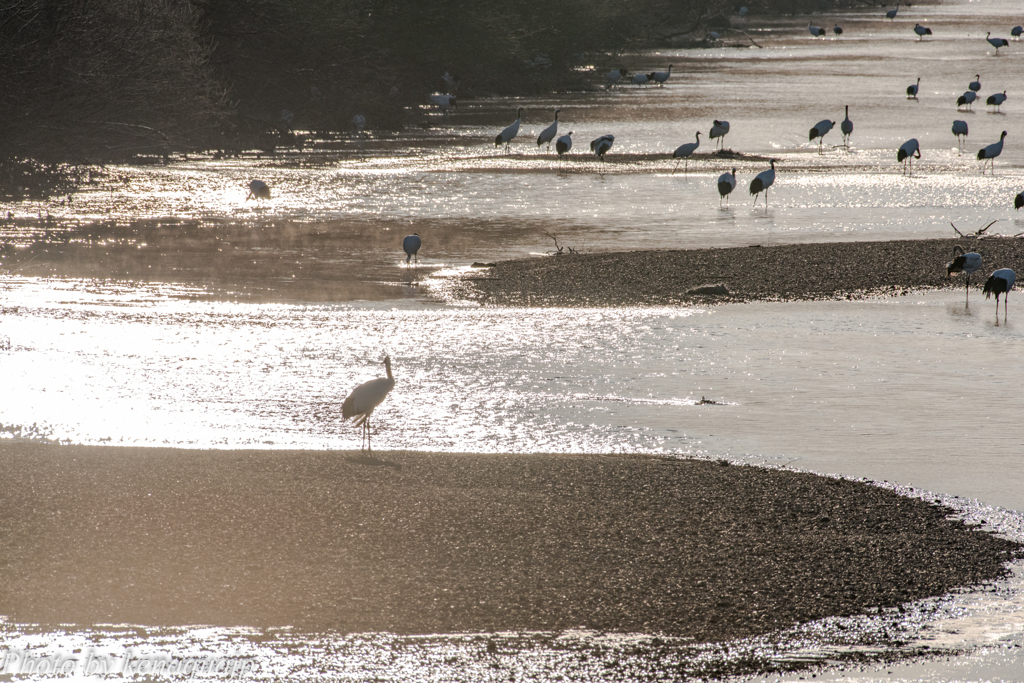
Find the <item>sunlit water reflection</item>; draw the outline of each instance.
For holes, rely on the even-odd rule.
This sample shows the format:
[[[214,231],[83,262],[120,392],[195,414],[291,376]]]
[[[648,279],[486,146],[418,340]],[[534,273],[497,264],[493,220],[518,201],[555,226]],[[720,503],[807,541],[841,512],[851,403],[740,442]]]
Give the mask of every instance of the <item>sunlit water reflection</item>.
[[[664,50],[634,59],[635,71],[676,66],[666,88],[627,88],[516,100],[462,100],[459,110],[430,130],[348,139],[301,154],[179,159],[165,165],[108,167],[106,181],[67,200],[6,205],[0,235],[13,249],[2,262],[0,340],[2,438],[117,445],[339,449],[358,447],[358,433],[338,418],[347,389],[382,372],[378,362],[386,351],[395,360],[396,390],[375,414],[374,447],[476,452],[651,452],[676,457],[721,457],[908,484],[962,498],[945,502],[1018,538],[1019,516],[985,506],[1024,510],[1014,378],[1021,377],[1021,334],[1013,301],[1005,322],[977,294],[967,310],[959,293],[933,293],[867,301],[626,310],[495,310],[441,305],[427,297],[432,270],[552,250],[552,239],[585,251],[952,236],[951,221],[968,230],[998,219],[993,232],[1024,233],[1011,199],[1024,188],[1024,116],[1012,88],[1024,81],[1021,43],[993,55],[983,33],[1019,22],[1017,0],[987,1],[901,9],[897,22],[880,21],[876,10],[821,16],[846,28],[841,40],[812,41],[802,19],[738,22],[764,48]],[[214,630],[40,633],[7,624],[3,643],[38,648],[90,638],[115,648],[137,645],[250,649],[277,676],[397,680],[549,679],[567,675],[603,680],[698,674],[715,647],[656,656],[649,634],[615,640],[600,634],[500,634],[498,667],[484,637],[299,636]],[[907,678],[996,676],[1019,667],[1023,602],[1019,576],[999,589],[912,608],[910,617],[867,619],[844,645],[871,649],[878,631],[908,628],[907,641],[944,648],[996,644],[948,665],[908,665],[892,675]],[[736,657],[826,658],[836,629],[821,623],[771,641],[731,646]],[[666,155],[716,118],[732,122],[726,146],[752,156],[736,161],[696,156],[685,173]],[[956,111],[954,100],[980,71],[983,93],[1011,90],[1002,113]],[[560,106],[563,131],[576,130],[576,155],[561,161],[532,142]],[[805,132],[822,117],[840,121],[846,103],[856,127],[849,151],[833,130],[820,157]],[[751,206],[745,187],[771,156],[781,161],[769,208]],[[523,133],[506,158],[490,142],[518,105],[528,108]],[[894,149],[910,136],[920,139],[924,156],[911,178],[900,174]],[[422,271],[402,268],[401,236],[416,230],[423,236]],[[974,153],[1009,132],[995,175],[981,175]],[[740,182],[728,208],[720,208],[715,180],[734,165]],[[604,165],[586,154],[588,140],[611,131],[617,142]],[[250,177],[267,179],[275,196],[262,204],[243,200]],[[963,156],[949,128],[956,117],[972,127]],[[919,44],[910,29],[916,21],[931,25],[936,36]],[[921,75],[919,100],[902,94]]]

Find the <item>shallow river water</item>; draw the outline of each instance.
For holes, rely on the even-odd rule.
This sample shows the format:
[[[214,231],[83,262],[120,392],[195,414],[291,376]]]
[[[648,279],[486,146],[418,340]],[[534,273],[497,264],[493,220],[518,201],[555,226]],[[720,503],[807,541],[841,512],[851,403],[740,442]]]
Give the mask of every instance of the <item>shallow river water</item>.
[[[842,39],[813,40],[803,18],[734,20],[763,50],[736,32],[721,47],[662,51],[628,60],[634,71],[675,67],[665,88],[624,88],[515,100],[464,100],[450,117],[432,113],[434,127],[395,136],[354,136],[304,153],[177,159],[166,165],[112,167],[103,183],[63,201],[6,205],[0,235],[8,245],[0,281],[0,366],[6,381],[0,400],[0,440],[218,448],[358,449],[358,431],[337,419],[347,389],[378,374],[385,352],[395,361],[396,389],[375,414],[374,447],[459,452],[651,452],[673,457],[721,458],[875,480],[949,505],[1016,538],[1024,538],[1024,440],[1015,392],[1024,368],[1016,292],[1004,320],[975,288],[966,307],[963,291],[917,293],[867,300],[664,308],[540,310],[481,308],[443,299],[443,283],[474,261],[545,254],[557,243],[588,251],[953,236],[950,224],[1011,235],[1024,232],[1012,198],[1024,189],[1024,108],[1013,89],[1024,81],[1024,43],[1013,42],[996,56],[983,34],[1006,35],[1024,16],[1014,0],[987,0],[902,8],[895,22],[879,20],[882,10],[809,17],[820,26],[844,25]],[[3,642],[9,647],[202,648],[256,657],[266,677],[360,680],[661,679],[680,669],[644,649],[652,634],[496,634],[510,655],[496,669],[484,654],[488,639],[470,635],[399,638],[382,634],[313,638],[244,630],[100,628],[58,633],[7,623]],[[828,622],[732,649],[679,650],[693,676],[703,658],[756,657],[769,661],[828,661],[841,651],[876,652],[871,633],[903,628],[911,644],[967,651],[951,658],[819,673],[837,680],[1011,680],[1024,674],[1024,587],[1020,571],[992,589],[913,606],[904,617],[861,619],[842,643]],[[726,146],[750,156],[738,161],[697,156],[685,171],[665,156],[716,118],[731,120]],[[559,106],[563,130],[576,132],[572,158],[559,160],[532,141]],[[1006,89],[1011,97],[1000,111],[956,112],[955,99],[980,71],[983,96]],[[821,118],[841,121],[846,103],[856,127],[848,150],[833,130],[820,157],[805,132]],[[745,186],[770,156],[780,162],[769,205],[753,207]],[[506,156],[491,143],[519,105],[527,108],[523,132]],[[910,178],[902,175],[894,149],[911,136],[920,139],[923,157]],[[982,175],[974,154],[1009,131],[993,175]],[[424,239],[419,268],[405,268],[400,238],[416,230]],[[714,181],[735,162],[740,185],[722,209]],[[585,153],[589,139],[614,132],[616,144],[604,164]],[[259,204],[243,199],[250,177],[266,179],[275,196]],[[966,119],[971,130],[963,156],[950,130],[953,119]],[[911,28],[926,22],[936,35],[919,43]],[[918,101],[903,94],[921,76]]]

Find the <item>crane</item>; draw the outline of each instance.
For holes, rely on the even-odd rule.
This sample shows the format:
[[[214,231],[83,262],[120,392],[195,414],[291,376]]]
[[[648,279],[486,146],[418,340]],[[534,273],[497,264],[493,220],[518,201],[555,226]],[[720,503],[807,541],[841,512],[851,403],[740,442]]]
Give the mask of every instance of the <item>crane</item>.
[[[962,120],[954,120],[952,127],[952,131],[958,140],[958,147],[961,151],[965,148],[966,138],[968,135],[969,130],[967,122]]]
[[[841,124],[841,131],[843,135],[844,144],[848,150],[849,148],[849,138],[852,133],[854,128],[853,123],[850,119],[848,111],[849,109],[849,105],[845,105],[845,117]]]
[[[673,152],[673,158],[680,160],[684,160],[684,173],[687,173],[688,163],[688,159],[699,146],[699,138],[700,134],[699,130],[696,134],[696,138],[695,142],[682,144]],[[677,170],[678,160],[676,166],[673,173]]]
[[[407,236],[403,240],[403,249],[407,255],[407,264],[409,264],[411,259],[415,256],[417,265],[418,265],[418,251],[421,247],[422,242],[417,232]]]
[[[886,18],[893,20],[897,14],[899,7],[898,3],[895,8],[886,12]]]
[[[252,199],[258,200],[271,198],[270,187],[263,181],[254,179],[249,184],[249,192],[245,201]]]
[[[760,173],[752,180],[749,188],[750,194],[755,196],[754,206],[756,203],[759,193],[763,191],[766,196],[766,212],[768,207],[768,190],[773,185],[775,178],[775,167],[776,159],[770,159],[770,164],[771,168]]]
[[[955,245],[953,248],[954,259],[946,264],[947,276],[951,276],[955,274],[962,273],[966,274],[966,303],[969,304],[969,292],[970,276],[980,268],[982,264],[982,258],[980,254],[976,252],[969,252],[965,253],[963,249],[960,245]]]
[[[718,190],[720,194],[720,207],[723,199],[727,198],[736,187],[737,182],[735,174],[737,169],[733,167],[731,173],[724,173],[720,175],[717,182]]]
[[[709,133],[709,139],[721,138],[720,142],[724,150],[724,137],[730,130],[730,125],[728,121],[713,120],[713,125]]]
[[[986,37],[987,42],[993,46],[996,50],[996,55],[998,55],[998,49],[1001,47],[1007,47],[1009,43],[1007,39],[1001,38],[992,38],[990,32],[987,32]]]
[[[603,163],[605,153],[611,148],[614,141],[614,135],[608,134],[600,137],[590,142],[590,148],[601,160]]]
[[[674,66],[670,64],[667,71],[661,72],[654,72],[648,76],[658,83],[659,87],[663,87],[663,85],[668,79],[671,75],[671,71]]]
[[[922,38],[927,35],[932,35],[932,32],[930,28],[923,26],[919,24],[915,24],[914,31],[919,37],[919,41],[924,39]]]
[[[990,276],[986,282],[983,289],[987,300],[994,293],[996,297],[996,311],[998,319],[999,295],[1004,293],[1004,319],[1006,315],[1008,304],[1008,294],[1014,285],[1015,281],[1015,272],[1011,269],[1005,268],[994,271]]]
[[[833,28],[833,32],[837,38],[843,34],[843,29],[837,23]]]
[[[978,152],[977,158],[983,161],[982,168],[982,172],[984,175],[984,169],[986,164],[990,164],[994,174],[994,159],[1001,154],[1003,147],[1003,141],[1008,132],[1004,130],[1001,134],[999,141],[985,147]]]
[[[836,123],[827,119],[818,122],[815,126],[810,129],[809,134],[809,141],[813,141],[815,138],[819,138],[819,154],[822,154],[822,147],[821,147],[824,135],[828,133]]]
[[[1006,91],[1001,92],[1003,93],[996,93],[988,97],[986,101],[986,106],[995,106],[997,111],[1000,109],[1001,104],[1005,102],[1007,98]]]
[[[559,157],[568,152],[572,147],[572,141],[571,136],[575,131],[571,131],[568,133],[558,138],[556,142],[556,151]]]
[[[907,99],[917,99],[921,79],[919,76],[916,84],[912,84],[906,88]]]
[[[557,134],[558,118],[560,110],[555,110],[555,115],[553,123],[551,124],[541,132],[537,139],[537,146],[539,146],[546,143],[548,148],[550,148],[550,144]]]
[[[495,141],[495,147],[504,144],[506,153],[508,153],[510,148],[510,142],[515,138],[519,131],[522,116],[523,108],[518,108],[517,119],[496,136]]]
[[[897,153],[897,161],[904,163],[904,174],[907,174],[909,163],[909,173],[912,177],[912,163],[914,158],[921,159],[919,144],[918,139],[910,139],[901,145]]]
[[[979,92],[981,88],[980,79],[980,74],[976,74],[974,82],[973,80],[969,85],[969,90],[976,92]]]
[[[354,425],[362,428],[361,439],[365,436],[368,451],[372,452],[369,421],[374,410],[387,396],[394,387],[395,381],[392,372],[390,355],[386,355],[382,362],[386,369],[387,378],[377,378],[363,383],[354,388],[345,399],[342,408],[342,416],[344,421],[354,417]]]
[[[609,89],[624,77],[630,73],[625,68],[621,67],[611,71],[606,74],[606,78],[608,81],[608,87]]]
[[[969,90],[964,92],[962,96],[958,98],[956,103],[958,109],[962,106],[966,106],[970,109],[972,104],[977,98],[976,92]]]
[[[808,26],[808,30],[813,37],[825,37],[826,33],[825,29],[815,26],[809,20]]]
[[[1024,205],[1024,190],[1022,192],[1016,195],[1014,199],[1014,204],[1015,210],[1020,210]]]

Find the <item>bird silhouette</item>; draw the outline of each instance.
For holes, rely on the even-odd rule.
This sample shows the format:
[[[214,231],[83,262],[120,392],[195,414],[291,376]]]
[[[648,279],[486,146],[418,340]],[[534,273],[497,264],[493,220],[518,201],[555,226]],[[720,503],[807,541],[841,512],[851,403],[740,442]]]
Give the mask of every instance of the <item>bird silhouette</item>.
[[[571,135],[575,132],[570,130],[570,132],[558,138],[556,142],[556,151],[559,156],[560,157],[569,151],[572,147],[572,142]]]
[[[958,138],[958,149],[962,150],[964,149],[969,130],[967,122],[962,120],[954,120],[952,127],[952,133]]]
[[[736,187],[737,182],[735,174],[737,169],[733,167],[731,173],[724,173],[720,175],[717,182],[718,190],[720,194],[720,207],[723,200],[727,198]]]
[[[1014,208],[1019,211],[1024,205],[1024,190],[1022,192],[1016,195],[1014,199]]]
[[[808,30],[812,36],[817,37],[825,37],[826,33],[825,29],[815,26],[810,21],[808,24]]]
[[[730,130],[730,125],[728,121],[714,120],[709,133],[709,139],[719,139],[724,150],[724,137]]]
[[[989,145],[979,151],[977,157],[978,159],[983,161],[982,168],[982,173],[984,174],[985,165],[989,163],[994,174],[994,159],[1001,154],[1003,147],[1003,141],[1007,134],[1007,131],[1003,131],[998,142]]]
[[[249,184],[249,192],[245,200],[253,199],[258,200],[271,198],[270,187],[263,181],[254,179]]]
[[[921,79],[920,76],[917,80],[916,84],[913,84],[907,87],[906,92],[908,99],[917,99]]]
[[[833,26],[833,32],[837,37],[842,35],[843,33],[843,29],[838,24]]]
[[[594,154],[598,156],[603,162],[605,153],[612,147],[614,141],[614,136],[608,133],[590,142],[590,147]]]
[[[923,37],[927,35],[932,35],[932,32],[930,28],[923,26],[919,24],[915,24],[914,31],[919,37],[919,40],[923,40]]]
[[[994,271],[987,280],[984,286],[983,290],[988,300],[994,293],[996,298],[996,312],[998,321],[999,295],[1004,294],[1004,319],[1007,313],[1008,301],[1008,294],[1014,285],[1015,281],[1015,272],[1011,269],[1005,268]]]
[[[904,174],[907,174],[909,165],[909,174],[912,175],[912,164],[914,158],[921,159],[919,141],[915,138],[907,141],[900,146],[897,153],[897,162],[903,162],[904,168]]]
[[[986,39],[988,43],[992,45],[996,49],[996,53],[998,56],[998,49],[1001,47],[1007,47],[1009,43],[1007,39],[1001,38],[992,38],[990,31],[986,35]]]
[[[395,382],[392,372],[390,355],[386,355],[383,361],[387,374],[386,378],[377,378],[360,384],[351,391],[343,403],[342,412],[343,420],[355,418],[354,425],[362,428],[361,437],[361,450],[363,436],[366,441],[366,450],[372,452],[369,421],[374,409],[383,401],[394,387]]]
[[[1007,98],[1006,91],[1001,92],[1003,93],[996,93],[988,97],[986,101],[986,106],[995,106],[997,111],[998,111],[1001,106],[1001,104],[1005,102]]]
[[[966,274],[966,284],[965,286],[967,303],[969,303],[969,292],[970,276],[980,268],[982,264],[982,258],[980,254],[976,252],[969,252],[965,253],[962,247],[955,245],[953,249],[954,257],[952,261],[946,264],[947,276],[951,276],[955,274],[962,273]]]
[[[670,78],[673,65],[670,64],[667,71],[661,72],[653,72],[650,76],[651,80],[656,81],[659,85],[659,87],[663,87],[663,84]]]
[[[407,255],[407,264],[409,264],[411,259],[415,256],[417,265],[418,265],[418,251],[421,247],[422,242],[417,232],[408,236],[403,239],[403,249]]]
[[[893,20],[897,14],[899,7],[898,3],[895,8],[886,12],[886,18]]]
[[[819,154],[823,153],[821,147],[824,135],[828,133],[832,129],[836,122],[827,119],[818,122],[815,126],[810,129],[809,134],[809,141],[813,141],[815,138],[819,139]]]
[[[849,138],[852,133],[854,128],[853,123],[849,117],[849,105],[845,105],[845,117],[841,124],[841,131],[843,136],[844,144],[849,149]]]
[[[969,90],[976,92],[980,91],[981,87],[980,80],[980,74],[976,74],[974,82],[973,80],[969,85]]]
[[[607,73],[606,78],[608,82],[607,86],[609,89],[629,73],[625,68],[618,68]]]
[[[966,106],[971,110],[973,102],[977,99],[977,94],[972,90],[968,90],[963,93],[963,95],[958,98],[956,103],[958,109],[962,106]]]

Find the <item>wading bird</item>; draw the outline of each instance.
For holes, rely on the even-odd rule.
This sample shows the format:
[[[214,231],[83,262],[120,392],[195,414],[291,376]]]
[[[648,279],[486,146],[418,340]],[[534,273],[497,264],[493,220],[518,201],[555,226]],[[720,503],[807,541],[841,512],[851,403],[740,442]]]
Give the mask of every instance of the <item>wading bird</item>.
[[[1001,104],[1005,102],[1007,98],[1006,91],[1001,92],[1003,93],[996,93],[988,97],[986,101],[986,106],[995,106],[997,111],[1000,109]]]
[[[500,146],[504,144],[506,153],[510,152],[510,142],[517,136],[520,127],[523,108],[519,108],[516,120],[495,137],[495,146]]]
[[[886,18],[893,20],[898,12],[899,4],[897,4],[895,8],[886,12]]]
[[[407,236],[403,239],[403,249],[407,255],[407,264],[409,264],[411,259],[415,256],[417,265],[418,265],[418,251],[420,248],[422,243],[421,239],[416,232],[414,234]]]
[[[343,404],[342,411],[343,421],[355,417],[354,425],[362,428],[361,443],[362,449],[362,437],[366,439],[366,450],[372,452],[369,420],[374,410],[387,396],[394,387],[395,381],[392,374],[391,359],[387,354],[382,362],[386,369],[387,377],[374,379],[359,385],[348,395]]]
[[[629,73],[626,69],[621,67],[611,71],[606,74],[606,78],[608,81],[608,87],[609,89]]]
[[[263,181],[254,179],[249,184],[249,192],[246,198],[246,202],[250,199],[260,200],[263,199],[271,199],[270,187]]]
[[[1019,41],[1023,32],[1024,34],[1024,26],[1018,25],[1011,30],[1011,36]]]
[[[735,174],[737,169],[733,167],[731,173],[724,173],[719,176],[717,184],[720,195],[720,207],[723,199],[727,198],[736,187],[737,182]]]
[[[989,145],[979,151],[977,157],[978,159],[983,161],[982,168],[982,172],[984,175],[984,169],[986,164],[990,164],[992,172],[994,173],[994,159],[1001,154],[1003,147],[1003,141],[1007,134],[1007,131],[1003,131],[998,142]]]
[[[930,28],[922,26],[919,24],[915,24],[914,31],[919,37],[919,40],[923,40],[923,37],[927,35],[932,35],[932,32]]]
[[[918,139],[910,139],[901,145],[897,154],[897,161],[903,163],[905,176],[909,169],[909,174],[912,175],[912,162],[915,157],[919,159],[921,158]]]
[[[1005,268],[994,271],[990,276],[986,282],[983,289],[987,300],[994,293],[996,297],[996,312],[998,317],[999,298],[1000,294],[1004,294],[1004,319],[1007,313],[1008,301],[1008,294],[1014,285],[1015,281],[1015,272],[1011,269]]]
[[[965,148],[966,140],[969,130],[967,122],[962,120],[954,120],[952,127],[952,133],[958,138],[958,147],[961,151]]]
[[[975,80],[969,84],[969,90],[976,92],[979,92],[981,88],[980,79],[980,74],[975,76]]]
[[[809,21],[808,30],[812,36],[817,37],[825,37],[826,33],[825,29],[815,26]]]
[[[771,158],[770,162],[771,168],[760,173],[752,180],[749,188],[750,194],[755,196],[754,206],[756,203],[759,193],[763,191],[765,193],[766,205],[766,211],[768,207],[768,190],[773,185],[775,178],[775,170],[774,165],[777,160]]]
[[[1016,210],[1020,210],[1024,205],[1024,190],[1022,192],[1016,195],[1014,199],[1014,206]]]
[[[946,264],[947,272],[947,276],[951,276],[955,274],[962,273],[966,274],[966,303],[969,303],[969,292],[970,276],[980,268],[982,264],[982,258],[980,254],[976,252],[967,252],[966,254],[961,246],[955,245],[953,249],[954,259]]]
[[[669,79],[673,65],[670,64],[667,71],[661,72],[653,72],[650,76],[651,79],[659,84],[659,88]]]
[[[819,154],[822,154],[822,143],[824,135],[828,133],[832,129],[836,122],[825,119],[819,122],[809,130],[809,141],[813,141],[815,138],[819,139]]]
[[[612,146],[614,142],[614,135],[608,134],[600,137],[594,140],[590,143],[590,147],[594,154],[598,156],[603,163],[605,154]]]
[[[678,164],[678,160],[684,160],[684,173],[686,173],[688,168],[688,159],[699,146],[699,138],[700,134],[699,130],[696,134],[696,141],[691,143],[686,143],[679,146],[673,153],[673,158],[677,159],[677,163],[673,173],[677,170]]]
[[[537,139],[537,147],[547,143],[547,147],[550,148],[550,144],[557,134],[558,118],[560,110],[555,110],[555,115],[553,123],[551,124],[541,132]]]
[[[919,77],[916,84],[912,84],[906,88],[907,99],[917,99],[919,88],[921,78]]]
[[[833,30],[833,32],[837,37],[842,35],[843,31],[842,27],[838,25],[834,25]]]
[[[996,50],[996,55],[998,55],[998,49],[1001,47],[1005,47],[1009,45],[1007,39],[1001,38],[994,38],[990,37],[990,31],[986,35],[986,39],[988,43],[992,45]]]
[[[730,131],[730,125],[728,121],[713,120],[713,125],[709,133],[709,139],[721,138],[720,142],[724,150],[724,136]]]
[[[556,151],[559,156],[560,157],[569,151],[572,147],[572,142],[571,135],[575,132],[570,130],[570,132],[558,138],[556,142]]]
[[[645,74],[641,73],[639,74],[635,74],[632,78],[632,83],[640,87],[649,83],[652,79],[653,74]]]
[[[853,123],[850,119],[848,114],[849,106],[845,105],[845,117],[841,124],[841,131],[843,135],[844,145],[849,149],[849,138],[852,133],[854,128]]]
[[[973,91],[969,90],[965,91],[963,95],[959,97],[956,103],[958,109],[962,106],[966,106],[970,109],[973,103],[977,98],[977,94]]]
[[[456,96],[449,94],[442,94],[437,93],[429,95],[429,101],[447,114],[451,108],[457,108]]]

